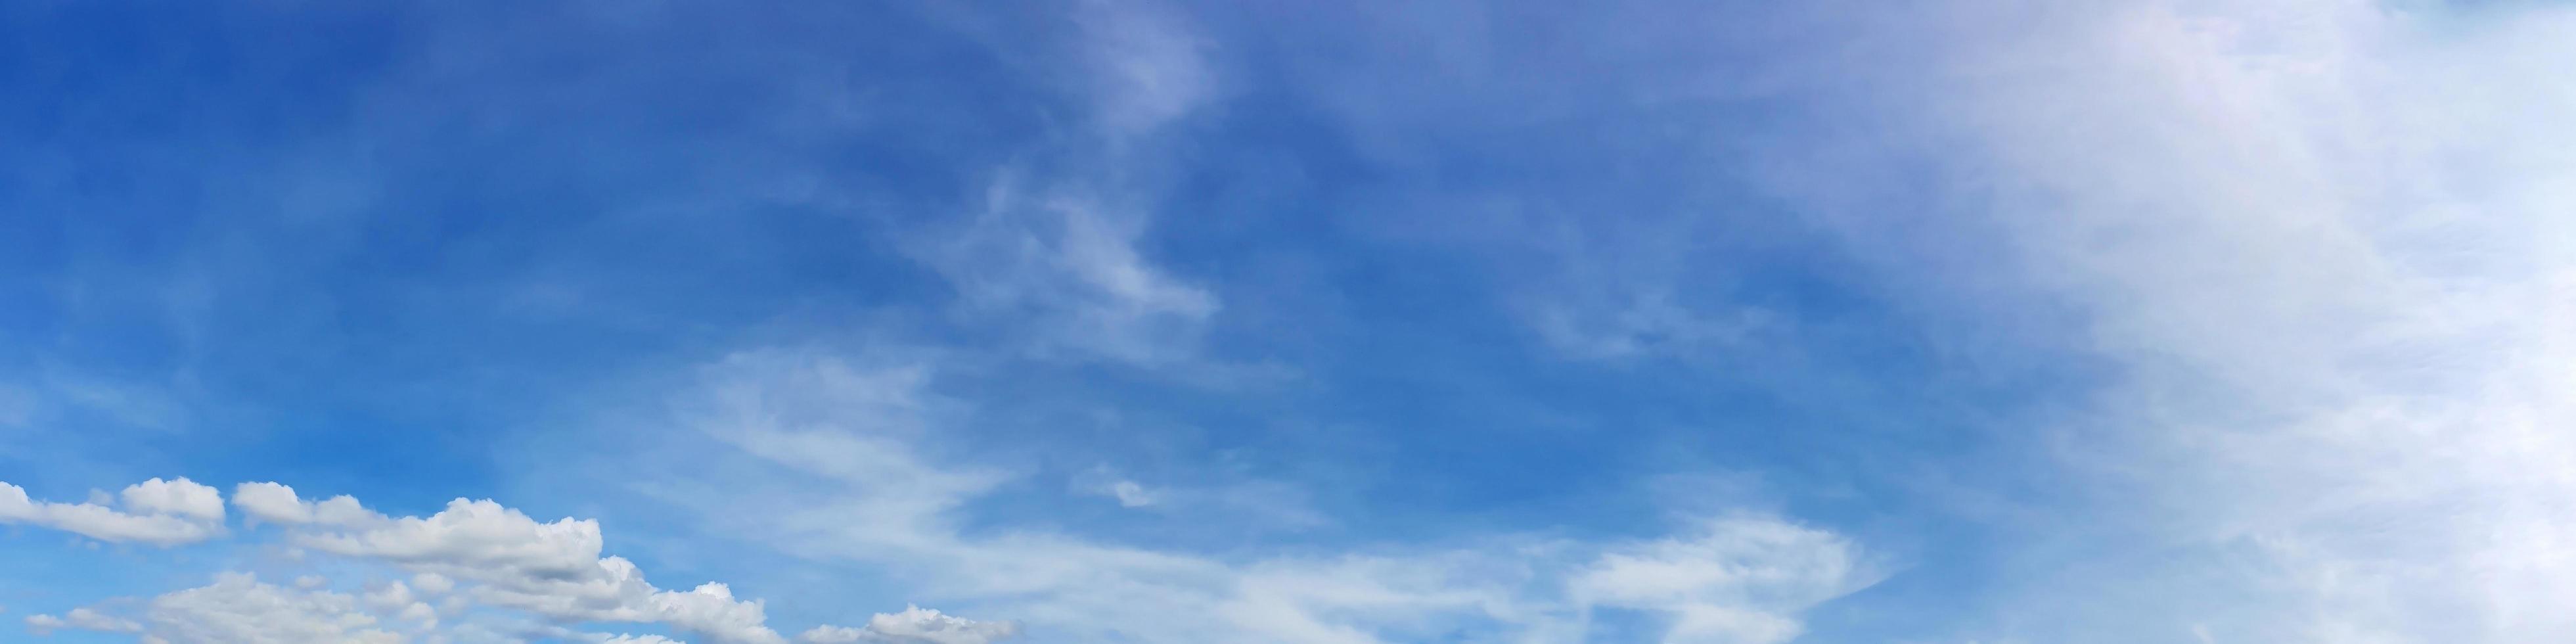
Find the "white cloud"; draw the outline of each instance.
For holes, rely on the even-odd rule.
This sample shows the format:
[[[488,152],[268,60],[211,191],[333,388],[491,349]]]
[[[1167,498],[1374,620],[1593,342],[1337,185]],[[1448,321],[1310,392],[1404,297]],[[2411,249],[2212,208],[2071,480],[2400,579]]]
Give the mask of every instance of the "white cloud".
[[[339,519],[323,523],[284,486],[263,483],[240,486],[252,500],[244,510],[286,527],[288,543],[306,550],[411,570],[411,580],[372,582],[356,596],[330,591],[325,577],[304,575],[290,589],[266,584],[245,573],[220,574],[213,585],[166,594],[152,600],[143,624],[82,607],[60,618],[47,615],[28,618],[30,629],[76,628],[145,634],[164,642],[406,641],[410,637],[461,638],[465,641],[521,641],[528,638],[591,637],[564,630],[560,625],[581,622],[660,623],[711,644],[783,644],[786,640],[769,627],[762,601],[737,599],[725,583],[707,583],[686,591],[661,590],[646,582],[640,570],[623,558],[601,555],[602,539],[595,521],[566,518],[544,523],[493,502],[458,499],[429,517],[388,517],[363,508],[349,497]],[[898,623],[886,622],[897,636],[948,637],[941,624],[958,633],[994,634],[994,628],[916,608],[901,615],[934,617],[905,632]],[[541,622],[513,625],[495,610],[537,617]],[[654,636],[599,636],[600,641],[663,641]],[[444,609],[430,604],[432,596],[443,596]]]
[[[1135,481],[1120,480],[1108,485],[1108,492],[1113,497],[1124,507],[1143,507],[1155,504],[1155,497]]]
[[[715,642],[754,644],[786,641],[765,625],[766,619],[762,604],[757,601],[736,601],[726,584],[709,582],[687,592],[660,592],[652,596],[652,603],[660,620],[690,632],[702,634]]]
[[[590,641],[600,644],[683,644],[679,641],[658,635],[641,635],[619,634],[614,636],[602,635],[594,636]]]
[[[489,500],[456,499],[440,512],[427,517],[386,517],[365,509],[346,495],[318,505],[299,503],[291,489],[270,483],[243,484],[237,498],[256,499],[241,506],[255,515],[292,527],[290,542],[313,551],[397,565],[415,572],[412,585],[392,581],[369,591],[365,600],[380,611],[428,622],[436,613],[412,591],[415,584],[425,594],[445,594],[462,587],[477,605],[524,611],[554,621],[662,622],[720,644],[760,644],[785,641],[766,626],[760,602],[735,600],[725,585],[711,582],[690,591],[664,591],[651,586],[634,565],[621,557],[602,557],[603,539],[596,521],[567,518],[545,523]]]
[[[412,579],[411,586],[426,594],[433,595],[445,594],[454,588],[454,581],[444,576],[434,573],[418,573]]]
[[[1106,466],[1099,466],[1076,477],[1073,483],[1076,492],[1115,499],[1122,507],[1139,508],[1156,505],[1161,496],[1158,491],[1149,489],[1139,482],[1125,478]]]
[[[874,615],[864,628],[825,625],[816,627],[801,634],[797,641],[807,644],[847,644],[865,642],[892,644],[986,644],[1007,640],[1018,635],[1018,625],[1008,622],[983,622],[946,615],[937,610],[909,606],[900,613]]]
[[[1205,44],[1175,15],[1144,1],[1084,2],[1076,20],[1086,35],[1083,59],[1090,68],[1088,94],[1092,97],[1099,121],[1115,137],[1144,135],[1193,111],[1211,98],[1214,77],[1204,57]]]
[[[693,450],[691,459],[751,459],[792,478],[731,481],[720,505],[699,507],[782,551],[834,565],[863,565],[915,585],[924,596],[967,602],[1015,621],[971,620],[917,607],[873,617],[865,626],[810,629],[806,639],[954,644],[1008,639],[1026,622],[1063,637],[1158,642],[1370,642],[1441,637],[1467,627],[1534,641],[1578,636],[1591,606],[1622,606],[1672,611],[1680,623],[1672,637],[1761,642],[1795,631],[1799,612],[1871,581],[1852,544],[1824,532],[1749,515],[1713,521],[1680,538],[1639,542],[1575,543],[1506,536],[1471,544],[1364,555],[1317,553],[1233,559],[1129,547],[1043,531],[1020,530],[969,536],[952,512],[1009,480],[997,472],[930,462],[915,444],[939,401],[925,398],[921,368],[855,369],[832,359],[798,354],[745,354],[709,370],[705,398],[684,401],[688,422],[737,450]],[[157,596],[140,620],[75,612],[100,629],[131,623],[150,639],[174,642],[401,641],[411,637],[487,641],[592,637],[567,628],[585,622],[651,623],[710,644],[783,644],[761,601],[739,598],[721,582],[679,591],[655,588],[631,561],[605,554],[598,522],[570,517],[544,522],[490,500],[456,499],[426,518],[383,516],[344,496],[334,519],[281,484],[241,485],[235,506],[284,532],[284,544],[305,552],[402,570],[411,581],[372,581],[358,594],[335,592],[318,576],[279,588],[238,572],[219,575],[213,585]],[[1,507],[14,520],[58,511],[18,499]],[[82,627],[48,616],[30,627]],[[191,498],[147,492],[137,498]],[[191,507],[146,500],[154,508]]]
[[[602,557],[603,540],[596,522],[570,518],[541,523],[518,511],[487,500],[454,499],[443,511],[428,517],[383,517],[357,522],[363,529],[312,528],[295,532],[292,542],[315,551],[394,564],[413,570],[424,585],[445,590],[458,581],[472,584],[466,590],[478,604],[524,611],[557,621],[662,622],[721,644],[761,644],[784,641],[768,627],[759,601],[736,601],[724,584],[709,583],[691,591],[664,591],[651,586],[635,566],[621,557]],[[417,604],[408,587],[394,581],[370,597],[389,608]]]
[[[183,478],[166,481],[156,478],[124,489],[125,512],[96,503],[72,504],[31,500],[23,488],[0,481],[0,523],[21,523],[70,532],[101,541],[146,543],[163,547],[203,541],[223,533],[221,501],[216,491]]]
[[[550,580],[570,579],[597,571],[602,543],[596,522],[568,518],[548,523],[539,523],[524,514],[488,500],[455,499],[442,511],[429,517],[405,517],[369,522],[374,527],[348,531],[314,531],[297,534],[296,544],[322,552],[375,559],[404,564],[453,568],[475,574]]]
[[[167,482],[157,477],[128,487],[121,491],[120,497],[125,507],[138,512],[180,515],[208,522],[219,523],[224,520],[223,500],[219,492],[210,486],[200,485],[183,478]]]
[[[400,634],[380,628],[380,618],[363,610],[355,598],[327,591],[300,591],[262,583],[247,573],[224,573],[210,586],[177,591],[154,598],[148,606],[149,633],[169,642],[226,642],[246,644],[283,644],[313,642],[392,643],[405,641]]]
[[[1569,359],[1612,360],[1651,355],[1684,354],[1733,346],[1771,323],[1769,316],[1757,308],[1737,307],[1720,312],[1699,311],[1683,306],[1666,292],[1617,294],[1596,292],[1598,288],[1573,289],[1584,293],[1533,299],[1522,306],[1525,322],[1550,346]]]
[[[1667,611],[1678,620],[1665,640],[1672,642],[1770,643],[1787,641],[1800,634],[1801,626],[1791,617],[1798,609],[1840,596],[1874,581],[1858,557],[1858,547],[1836,534],[1767,519],[1738,517],[1708,521],[1697,534],[1612,548],[1572,581],[1574,593],[1588,604]]]
[[[865,641],[871,635],[863,629],[843,626],[819,625],[798,635],[797,641],[804,644],[846,644]]]
[[[380,619],[362,610],[352,597],[321,590],[296,590],[261,583],[251,574],[229,573],[218,575],[213,585],[171,592],[151,599],[145,607],[145,622],[110,615],[93,608],[76,608],[61,618],[43,615],[31,617],[26,622],[39,635],[64,628],[134,635],[147,642],[271,644],[310,642],[392,643],[406,641],[400,634],[376,628]]]
[[[1072,493],[1109,498],[1126,508],[1157,512],[1195,522],[1217,522],[1240,530],[1305,529],[1328,524],[1329,520],[1313,508],[1307,492],[1301,487],[1276,481],[1247,478],[1222,472],[1196,472],[1190,481],[1149,484],[1133,479],[1104,464],[1072,475],[1069,488]]]
[[[2082,346],[2117,365],[2109,386],[2042,440],[2092,507],[2048,509],[2065,520],[2024,527],[2045,544],[2022,554],[2042,558],[2072,543],[2154,555],[2017,580],[2015,635],[2043,642],[2105,632],[2199,632],[2216,641],[2335,642],[2386,641],[2521,642],[2561,639],[2575,624],[2576,568],[2576,398],[2566,365],[2576,360],[2576,217],[2576,131],[2562,116],[2576,110],[2576,88],[2540,62],[2576,57],[2576,9],[2544,3],[2417,3],[2352,0],[2257,0],[2246,2],[2047,3],[2048,12],[2009,2],[1944,27],[1953,47],[1920,73],[1927,91],[1880,98],[1921,108],[1898,120],[1939,150],[1949,192],[1909,201],[1974,204],[1958,229],[1998,232],[1991,266],[2053,306],[2075,305],[2083,315]],[[1872,204],[1855,204],[1846,223],[1865,252],[1904,265],[1930,251],[1870,230]],[[2057,569],[2067,561],[2017,563],[2025,569]],[[1990,311],[2029,302],[1974,302]]]
[[[433,628],[438,624],[437,610],[424,601],[408,586],[399,580],[371,585],[359,597],[374,614],[389,616],[392,620],[409,623],[415,628]],[[302,578],[298,578],[298,587],[307,590],[318,588],[304,586]]]
[[[1673,610],[1701,633],[1751,634],[1745,641],[1766,641],[1809,607],[1868,584],[1875,577],[1857,563],[1858,547],[1824,532],[1749,516],[1709,524],[1668,548],[1731,561],[1753,571],[1729,584],[1711,580],[1684,596],[1618,594],[1628,577],[1589,571],[1614,552],[1663,553],[1650,544],[1568,543],[1505,535],[1470,544],[1367,556],[1322,553],[1233,559],[1129,547],[1043,531],[1015,530],[975,535],[960,527],[954,512],[1008,479],[969,467],[944,468],[925,458],[908,433],[921,420],[912,410],[934,406],[918,366],[882,369],[909,377],[876,377],[824,355],[766,352],[733,356],[709,371],[705,390],[677,398],[696,431],[742,449],[731,455],[696,447],[680,451],[689,459],[751,459],[793,471],[723,480],[719,489],[693,490],[677,479],[660,488],[663,504],[697,510],[735,534],[758,535],[762,544],[817,561],[859,566],[909,582],[920,596],[967,603],[1062,638],[1165,642],[1368,642],[1443,637],[1473,627],[1533,641],[1580,636],[1587,606],[1637,604]],[[1713,616],[1730,610],[1757,627],[1726,627]],[[822,629],[812,637],[842,637],[854,630]],[[1674,567],[1705,562],[1675,555]],[[759,472],[763,468],[724,466],[722,470]]]
[[[143,627],[132,621],[114,617],[84,607],[71,610],[61,617],[41,614],[30,616],[24,620],[30,630],[37,635],[48,635],[51,631],[59,629],[75,629],[111,633],[139,633]]]
[[[290,487],[272,482],[251,482],[237,485],[232,504],[257,520],[290,525],[317,523],[328,525],[359,525],[377,518],[373,513],[365,510],[354,498],[344,495],[317,502],[303,502]]]
[[[1145,228],[1145,213],[1086,191],[1067,188],[1032,194],[1008,177],[996,181],[986,193],[983,209],[962,226],[940,232],[914,248],[915,256],[939,272],[958,290],[963,311],[980,318],[1003,321],[1027,332],[1033,351],[1145,363],[1164,363],[1191,357],[1204,326],[1221,306],[1211,291],[1169,275],[1138,252],[1137,243]]]

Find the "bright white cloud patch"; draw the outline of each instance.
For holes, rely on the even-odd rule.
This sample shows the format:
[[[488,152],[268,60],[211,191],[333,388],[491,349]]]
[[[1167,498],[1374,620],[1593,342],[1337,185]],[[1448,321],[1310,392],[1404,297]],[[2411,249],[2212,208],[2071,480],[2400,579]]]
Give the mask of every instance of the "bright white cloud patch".
[[[2562,4],[2256,0],[2240,2],[2047,3],[2049,11],[1973,13],[1933,71],[1938,92],[1899,97],[1955,179],[1942,196],[1977,204],[1964,225],[2000,232],[2020,282],[2053,301],[2083,307],[2087,348],[2118,367],[2113,384],[2045,440],[2098,506],[2062,511],[2068,522],[2028,528],[2054,543],[2142,554],[2091,570],[2022,578],[2017,636],[2045,642],[2120,630],[2226,642],[2538,642],[2576,630],[2576,485],[2576,383],[2566,366],[2576,359],[2576,148],[2576,86],[2541,62],[2576,58],[2576,10]],[[1879,237],[1866,204],[1845,222],[1871,255],[1920,256],[1918,242]]]
[[[499,641],[590,636],[568,631],[563,625],[584,622],[660,623],[710,644],[782,644],[788,640],[769,627],[761,601],[735,598],[725,583],[707,583],[683,592],[653,587],[630,561],[600,554],[603,542],[596,522],[566,518],[545,523],[493,502],[458,499],[429,517],[390,517],[375,513],[345,495],[317,505],[304,503],[285,485],[263,482],[240,485],[235,504],[253,519],[286,526],[288,543],[316,552],[411,572],[410,581],[372,582],[355,594],[329,590],[329,580],[317,575],[298,576],[290,587],[267,584],[248,573],[224,573],[213,584],[154,597],[138,619],[113,615],[111,606],[77,608],[62,616],[36,615],[24,620],[33,633],[69,629],[142,634],[156,642],[400,642],[425,637]],[[130,487],[128,504],[201,518],[222,505],[211,489],[181,480]],[[1009,634],[928,611],[935,619],[904,635],[942,636],[941,623],[997,639]],[[19,500],[2,516],[52,518],[68,511]],[[42,524],[77,533],[95,526],[73,521]],[[600,634],[601,641],[661,641],[652,636],[614,638]],[[220,532],[220,522],[197,527]],[[495,618],[512,613],[536,619]]]
[[[1589,604],[1665,611],[1677,620],[1665,639],[1669,642],[1780,642],[1799,635],[1802,626],[1791,617],[1799,609],[1846,593],[1869,578],[1856,547],[1836,534],[1763,519],[1738,517],[1709,521],[1695,534],[1610,549],[1572,581],[1574,594]]]
[[[235,507],[257,520],[290,525],[317,523],[328,525],[356,525],[375,519],[373,513],[364,509],[354,498],[344,495],[317,502],[302,501],[290,487],[271,482],[240,483],[236,488],[232,501]]]
[[[556,622],[662,622],[718,644],[761,644],[785,641],[768,626],[760,602],[736,600],[723,583],[709,583],[689,591],[668,591],[652,587],[634,565],[620,557],[602,557],[603,540],[595,521],[569,519],[541,522],[494,502],[458,499],[430,517],[379,517],[342,529],[318,528],[296,532],[292,542],[315,551],[394,564],[413,571],[434,586],[446,586],[450,579],[467,584],[462,590],[483,605],[524,611]],[[388,607],[413,604],[408,588],[397,583],[380,591]]]
[[[167,546],[198,542],[223,534],[221,495],[213,489],[182,478],[166,481],[157,478],[128,487],[122,492],[123,511],[94,502],[73,504],[32,500],[23,488],[0,481],[0,523],[19,523],[60,530],[107,542],[130,542]]]
[[[845,644],[870,642],[892,644],[986,644],[1011,638],[1019,634],[1017,625],[1007,622],[981,622],[943,614],[936,610],[908,606],[903,612],[890,614],[877,614],[862,628],[825,625],[816,627],[801,634],[797,640],[804,644]]]
[[[219,492],[211,487],[197,484],[183,478],[172,481],[155,478],[125,488],[120,494],[124,507],[136,512],[176,515],[207,522],[220,522],[224,520],[223,500]]]
[[[70,629],[94,631],[106,633],[141,633],[142,626],[132,621],[109,616],[87,608],[76,608],[59,617],[44,614],[32,615],[23,620],[32,633],[46,635],[57,629]]]
[[[228,573],[218,576],[212,585],[169,593],[152,599],[146,614],[151,635],[170,642],[236,642],[246,644],[283,644],[313,642],[338,642],[388,644],[406,640],[389,620],[365,609],[355,597],[327,591],[291,589],[264,583],[251,574]]]

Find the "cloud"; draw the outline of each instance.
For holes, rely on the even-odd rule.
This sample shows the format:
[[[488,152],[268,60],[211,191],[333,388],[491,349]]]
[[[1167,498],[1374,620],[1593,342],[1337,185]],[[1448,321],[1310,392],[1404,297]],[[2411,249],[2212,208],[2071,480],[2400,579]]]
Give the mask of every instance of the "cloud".
[[[300,591],[259,582],[253,574],[227,573],[218,575],[213,585],[167,593],[151,600],[147,612],[149,636],[170,642],[238,642],[244,644],[282,644],[305,642],[397,643],[407,640],[401,633],[386,629],[393,624],[365,610],[356,597],[327,591]]]
[[[54,629],[73,629],[112,633],[140,633],[143,627],[132,621],[109,616],[87,608],[75,608],[61,617],[41,614],[28,616],[24,621],[32,633],[39,635],[49,635]]]
[[[941,406],[924,388],[933,374],[921,366],[858,367],[822,352],[761,351],[734,355],[707,369],[699,389],[672,396],[685,426],[735,453],[693,447],[675,452],[718,471],[769,474],[663,482],[656,503],[697,512],[694,520],[719,522],[758,545],[825,565],[852,566],[905,581],[919,596],[969,604],[1014,620],[1051,638],[1153,642],[1369,642],[1443,637],[1466,629],[1540,640],[1582,633],[1592,605],[1672,612],[1688,629],[1674,634],[1718,641],[1770,642],[1796,630],[1798,613],[1874,581],[1855,544],[1822,531],[1752,514],[1702,525],[1684,540],[1570,542],[1497,534],[1455,546],[1402,548],[1380,553],[1277,553],[1226,558],[1126,546],[1037,529],[976,533],[961,526],[962,511],[1011,477],[969,464],[945,465],[926,456],[917,442],[920,409]],[[1638,589],[1658,564],[1697,586]],[[1731,565],[1744,571],[1738,579],[1704,577]],[[707,459],[748,459],[759,468]],[[1738,624],[1718,623],[1720,614],[1737,616]]]
[[[567,518],[545,523],[489,500],[457,499],[427,518],[378,515],[345,495],[319,505],[328,512],[298,501],[293,489],[274,482],[240,484],[236,504],[253,517],[281,525],[289,545],[355,562],[386,565],[411,573],[410,581],[374,581],[356,595],[332,591],[325,577],[301,575],[291,588],[265,584],[249,573],[223,573],[212,585],[173,592],[151,599],[141,623],[87,607],[59,617],[31,616],[26,623],[38,631],[66,628],[143,634],[158,641],[199,642],[409,641],[414,636],[466,637],[473,640],[519,641],[529,638],[590,637],[564,629],[564,625],[589,622],[659,623],[713,644],[781,644],[788,641],[768,626],[762,602],[735,598],[727,584],[710,582],[685,591],[656,589],[627,559],[604,555],[597,522]],[[894,641],[946,642],[938,637],[1006,637],[1010,629],[913,608],[895,618],[872,619],[869,627]],[[133,488],[135,499],[187,498],[186,511],[203,515],[205,498],[199,491],[170,492],[168,486],[195,485],[182,480]],[[493,622],[496,610],[538,618],[534,623]],[[599,641],[654,641],[648,635],[622,640],[599,634]]]
[[[681,644],[678,640],[674,640],[658,635],[641,635],[619,634],[614,636],[602,635],[595,636],[588,640],[599,644]]]
[[[1107,492],[1123,506],[1128,507],[1143,507],[1155,504],[1155,496],[1135,481],[1121,480],[1113,483],[1108,486]]]
[[[937,610],[909,606],[900,613],[874,615],[863,629],[830,625],[818,626],[799,635],[798,641],[805,644],[845,644],[867,642],[894,644],[987,644],[1010,639],[1018,635],[1018,625],[1008,622],[981,622],[943,614]]]
[[[66,531],[102,541],[145,543],[165,547],[202,541],[222,534],[222,504],[218,491],[182,478],[166,481],[156,478],[125,488],[121,494],[126,512],[95,503],[72,504],[32,501],[23,488],[0,481],[0,523],[22,523]]]
[[[183,478],[172,482],[154,478],[125,488],[120,494],[124,507],[146,513],[180,515],[208,522],[220,522],[224,520],[223,500],[219,492],[212,487],[196,484]]]
[[[1143,135],[1191,112],[1211,98],[1214,77],[1203,54],[1206,44],[1176,16],[1147,1],[1099,1],[1083,3],[1075,21],[1084,32],[1083,60],[1088,64],[1091,84],[1086,93],[1092,98],[1098,121],[1115,137]]]
[[[319,551],[409,565],[451,568],[468,573],[541,580],[573,579],[597,569],[602,544],[596,522],[568,519],[544,524],[488,500],[455,499],[442,511],[429,517],[407,517],[370,522],[370,528],[346,531],[319,531],[296,534],[295,543]]]
[[[1695,310],[1677,304],[1668,293],[1631,293],[1623,301],[1601,302],[1602,293],[1587,293],[1585,297],[1563,296],[1533,300],[1522,306],[1526,323],[1550,346],[1566,357],[1587,360],[1614,360],[1645,356],[1682,355],[1734,346],[1771,322],[1760,309],[1740,308],[1720,313]]]
[[[421,592],[431,595],[442,595],[454,589],[454,581],[444,575],[423,572],[414,575],[410,585]]]
[[[1144,484],[1121,476],[1114,470],[1102,465],[1082,473],[1073,480],[1074,492],[1110,498],[1127,508],[1142,508],[1155,505],[1164,499],[1161,491],[1147,488]]]
[[[1611,548],[1572,581],[1573,593],[1589,604],[1664,611],[1677,617],[1665,640],[1669,642],[1783,642],[1797,637],[1802,627],[1789,617],[1798,609],[1842,595],[1875,581],[1858,557],[1860,550],[1846,539],[1832,533],[1759,518],[1722,518],[1707,521],[1696,534]]]
[[[2070,304],[2083,314],[2068,350],[2115,367],[2080,410],[2054,416],[2032,441],[2086,502],[2079,508],[2038,508],[2025,558],[2109,550],[2140,554],[2019,580],[2004,636],[2048,641],[2111,631],[2186,635],[2186,624],[2212,641],[2542,641],[2576,630],[2576,616],[2543,608],[2576,602],[2576,482],[2570,376],[2576,194],[2563,179],[2576,168],[2576,129],[2557,116],[2576,109],[2576,92],[2527,62],[2576,56],[2576,9],[2542,3],[2393,3],[2344,0],[2050,4],[2051,11],[1972,10],[1939,32],[1950,47],[1906,72],[1939,80],[1873,98],[1921,108],[1887,116],[1873,143],[1941,149],[1930,195],[1890,189],[1877,201],[1810,195],[1811,211],[1842,220],[1858,251],[1910,272],[1957,239],[1899,240],[1873,211],[1895,205],[1937,203],[1946,228],[1995,234],[1974,276],[2015,285],[2003,299],[1946,303],[1986,311]],[[1954,295],[1960,282],[1891,277]],[[2022,566],[2057,570],[2071,561],[2040,559]]]
[[[736,601],[725,584],[709,582],[687,592],[660,592],[653,596],[653,604],[661,620],[685,631],[701,634],[715,642],[753,644],[786,641],[765,625],[766,618],[760,603],[756,601]]]
[[[1006,322],[1024,334],[1034,352],[1142,363],[1167,363],[1192,357],[1207,322],[1221,309],[1218,297],[1207,289],[1175,278],[1147,260],[1136,246],[1148,218],[1139,209],[1119,204],[1089,190],[1068,186],[1032,193],[1013,177],[997,180],[985,194],[981,212],[917,245],[913,253],[956,287],[963,312],[981,319]]]
[[[255,519],[289,525],[318,523],[328,525],[356,525],[375,520],[375,515],[361,507],[354,498],[344,495],[318,502],[303,502],[290,487],[271,482],[254,482],[237,485],[232,504]]]
[[[720,644],[762,644],[785,641],[766,625],[760,601],[737,601],[723,583],[708,583],[688,591],[660,590],[647,583],[637,567],[621,557],[602,557],[603,542],[597,522],[567,518],[545,523],[488,500],[455,499],[443,511],[427,517],[377,517],[345,529],[315,528],[294,533],[291,542],[314,551],[398,565],[436,586],[447,586],[451,580],[472,584],[464,590],[480,604],[529,612],[559,622],[608,621],[665,623]],[[396,583],[386,590],[403,594],[388,600],[408,598],[408,589]]]
[[[1067,159],[1057,163],[1017,163],[997,168],[975,208],[957,223],[921,229],[905,252],[937,273],[958,293],[957,312],[982,325],[1008,330],[1019,348],[1045,356],[1166,366],[1195,360],[1207,325],[1223,306],[1212,286],[1187,279],[1155,263],[1143,245],[1159,200],[1144,142],[1167,125],[1203,108],[1211,99],[1215,74],[1203,55],[1206,46],[1181,14],[1148,1],[1081,2],[1073,13],[1074,41],[1062,57],[1077,62],[1075,91],[1088,106],[1099,137],[1079,137],[1030,155]]]

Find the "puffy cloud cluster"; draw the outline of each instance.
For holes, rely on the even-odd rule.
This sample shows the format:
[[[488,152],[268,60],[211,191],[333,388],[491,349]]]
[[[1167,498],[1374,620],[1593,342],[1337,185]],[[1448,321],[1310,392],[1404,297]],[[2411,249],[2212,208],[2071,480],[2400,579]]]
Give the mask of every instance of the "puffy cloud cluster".
[[[301,590],[268,584],[247,573],[224,573],[212,585],[164,594],[151,600],[147,615],[150,636],[169,642],[233,642],[245,644],[283,644],[303,642],[347,642],[365,644],[387,644],[406,641],[399,622],[377,614],[360,598],[324,590]],[[409,613],[416,621],[429,619],[417,611]]]
[[[456,499],[442,511],[427,517],[387,517],[367,512],[295,532],[291,541],[310,550],[397,565],[439,585],[454,582],[480,605],[520,610],[556,623],[593,622],[663,623],[717,644],[772,644],[786,641],[767,625],[761,602],[735,599],[725,584],[709,583],[687,591],[661,590],[648,583],[637,566],[620,557],[602,556],[603,540],[597,522],[567,518],[545,523],[491,501]],[[276,500],[293,500],[292,491],[276,485]],[[317,519],[332,502],[324,502],[313,514]]]
[[[1574,592],[1588,604],[1664,611],[1676,617],[1667,642],[1787,641],[1801,632],[1800,623],[1788,618],[1796,609],[1850,592],[1849,581],[1864,575],[1857,548],[1836,534],[1764,519],[1739,517],[1710,521],[1697,534],[1618,547],[1608,551],[1573,580]]]
[[[183,478],[168,480],[154,478],[125,488],[118,496],[122,510],[97,503],[63,503],[32,500],[23,488],[0,481],[0,524],[25,524],[60,530],[103,541],[119,543],[142,543],[165,547],[203,541],[223,533],[224,509],[219,491]]]
[[[360,644],[387,644],[408,641],[406,631],[418,632],[435,625],[435,617],[416,607],[405,606],[390,613],[374,610],[383,604],[324,590],[295,589],[266,584],[247,573],[223,573],[211,585],[172,592],[152,599],[145,610],[145,623],[109,615],[94,608],[76,608],[60,618],[40,614],[26,619],[30,631],[43,636],[61,628],[140,636],[141,641],[153,644],[212,642],[247,644],[280,644],[327,641]]]
[[[544,523],[493,501],[458,499],[426,518],[377,514],[347,495],[309,503],[286,485],[257,481],[238,486],[231,503],[252,521],[285,526],[287,542],[302,549],[407,570],[410,579],[373,583],[357,594],[330,591],[328,579],[307,574],[288,586],[270,585],[247,573],[220,573],[212,584],[155,596],[137,620],[91,606],[23,620],[38,635],[66,629],[140,635],[146,642],[404,642],[412,639],[518,641],[530,638],[585,638],[608,642],[673,642],[658,635],[592,635],[570,630],[567,625],[589,622],[660,623],[709,644],[787,644],[768,624],[762,601],[737,599],[725,583],[706,583],[689,590],[664,590],[651,585],[630,560],[601,554],[604,541],[596,521],[566,518]],[[0,519],[61,529],[106,540],[178,543],[223,533],[224,499],[215,489],[188,481],[155,479],[127,488],[121,496],[126,513],[95,505],[30,502],[20,488],[0,482]],[[1016,633],[1011,624],[974,622],[912,607],[900,615],[879,615],[863,629],[822,626],[813,632],[888,642],[991,642]],[[494,610],[523,614],[537,622],[496,626],[458,617],[488,616]]]
[[[866,642],[897,644],[986,644],[1011,638],[1019,633],[1018,625],[1010,622],[983,622],[946,615],[937,610],[909,606],[900,613],[874,615],[864,628],[832,626],[819,626],[801,634],[798,639],[805,644],[846,644]]]
[[[130,620],[109,616],[89,608],[74,608],[61,617],[44,614],[30,615],[24,621],[31,631],[39,635],[46,635],[57,629],[75,629],[114,633],[135,633],[143,630],[140,625]]]
[[[304,501],[289,487],[273,482],[255,482],[236,485],[232,503],[252,519],[286,525],[322,524],[327,525],[360,525],[378,519],[374,513],[365,509],[352,497],[343,495],[317,502]]]

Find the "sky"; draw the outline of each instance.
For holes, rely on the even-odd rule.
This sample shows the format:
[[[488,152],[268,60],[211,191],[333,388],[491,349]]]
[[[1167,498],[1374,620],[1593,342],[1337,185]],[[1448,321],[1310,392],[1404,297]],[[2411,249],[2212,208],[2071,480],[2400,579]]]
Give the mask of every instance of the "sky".
[[[822,643],[2523,644],[2576,637],[2576,247],[2576,5],[2538,0],[1920,0],[1295,3],[568,0],[393,3],[28,0],[0,7],[0,640],[41,642]]]

